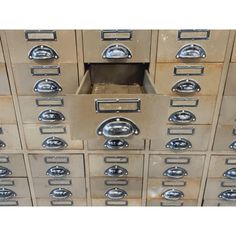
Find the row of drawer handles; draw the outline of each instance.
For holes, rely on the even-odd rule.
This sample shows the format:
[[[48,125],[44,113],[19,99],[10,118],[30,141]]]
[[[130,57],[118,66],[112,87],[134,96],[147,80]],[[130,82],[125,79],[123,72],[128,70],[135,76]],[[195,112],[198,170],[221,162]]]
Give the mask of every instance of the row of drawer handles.
[[[120,44],[112,44],[107,47],[102,53],[102,58],[107,59],[128,59],[132,58],[132,53],[130,49],[124,45]],[[59,57],[56,51],[48,46],[44,45],[39,45],[34,47],[29,51],[28,58],[31,60],[47,60],[58,59]],[[195,44],[188,44],[184,46],[177,52],[176,57],[178,59],[195,59],[204,58],[206,57],[206,53],[204,49],[199,45]]]

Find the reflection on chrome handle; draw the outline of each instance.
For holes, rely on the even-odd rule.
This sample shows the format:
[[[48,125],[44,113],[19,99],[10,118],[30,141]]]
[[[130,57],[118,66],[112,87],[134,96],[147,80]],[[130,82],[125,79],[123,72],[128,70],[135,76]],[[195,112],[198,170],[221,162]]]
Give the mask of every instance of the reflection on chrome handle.
[[[104,146],[109,149],[121,149],[125,148],[129,146],[128,142],[122,139],[109,139],[105,141]]]
[[[218,196],[220,198],[227,201],[235,201],[236,199],[236,189],[229,189],[231,190],[227,190],[225,191],[220,193]]]
[[[12,175],[12,173],[8,168],[1,166],[0,167],[0,177],[4,177],[10,175]]]
[[[47,171],[46,174],[53,177],[62,177],[70,175],[70,171],[64,167],[62,166],[52,166],[54,167],[50,167]]]
[[[171,90],[174,92],[186,94],[194,93],[202,91],[201,90],[201,88],[199,84],[193,80],[185,79],[187,80],[182,80],[178,82],[173,86]]]
[[[60,199],[66,199],[72,196],[72,193],[68,190],[64,188],[56,188],[52,190],[49,195],[53,198]]]
[[[162,195],[162,197],[163,197],[167,200],[175,201],[180,200],[183,196],[184,198],[184,193],[181,191],[177,189],[168,189],[170,190],[166,190]]]
[[[63,114],[61,112],[49,109],[44,111],[39,114],[38,120],[44,122],[54,123],[58,122],[66,120],[65,119],[65,118]]]
[[[188,175],[187,171],[184,169],[180,167],[176,166],[174,167],[169,168],[162,174],[165,176],[172,178],[178,179],[183,178],[183,177]]]
[[[176,58],[185,59],[193,59],[204,58],[206,57],[206,53],[204,49],[199,45],[195,44],[189,44],[184,46],[178,51],[178,52],[176,56]]]
[[[61,87],[57,82],[50,79],[45,79],[38,81],[34,86],[34,91],[39,93],[46,94],[54,94],[62,91],[62,88]]]
[[[184,138],[175,138],[177,139],[173,139],[169,141],[166,145],[166,149],[167,148],[174,150],[185,150],[191,148],[192,146],[191,142]]]
[[[59,57],[57,53],[56,54],[55,50],[47,46],[43,45],[39,45],[34,47],[30,50],[30,51],[28,56],[30,60],[43,60],[58,59]]]
[[[126,196],[128,195],[126,191],[122,189],[118,188],[113,188],[106,191],[108,192],[104,193],[106,194],[104,195],[110,199],[115,200],[123,199]]]
[[[8,200],[14,198],[12,197],[16,197],[17,194],[15,192],[10,189],[4,188],[5,187],[1,188],[0,189],[0,200]]]
[[[168,120],[173,122],[175,123],[179,123],[183,124],[190,123],[196,120],[196,118],[194,114],[192,112],[184,110],[179,110],[181,111],[177,111],[170,115],[170,118],[169,116]]]
[[[102,56],[105,59],[128,59],[132,58],[132,54],[130,50],[126,46],[119,44],[115,44],[117,45],[110,45],[103,51]]]
[[[68,145],[65,141],[60,138],[56,137],[52,136],[54,137],[49,137],[44,140],[42,144],[42,147],[46,149],[62,149],[68,146]]]
[[[128,171],[124,168],[121,167],[117,165],[113,165],[115,166],[112,166],[105,170],[104,174],[108,176],[115,177],[119,177],[128,175]]]

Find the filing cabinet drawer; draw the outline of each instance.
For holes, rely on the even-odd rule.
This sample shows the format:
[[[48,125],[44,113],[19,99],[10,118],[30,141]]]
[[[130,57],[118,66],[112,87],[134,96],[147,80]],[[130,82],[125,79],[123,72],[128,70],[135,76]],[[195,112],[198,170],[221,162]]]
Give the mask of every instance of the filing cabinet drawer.
[[[236,117],[236,110],[235,106],[236,102],[236,96],[223,96],[223,100],[222,101],[220,114],[219,118],[219,122],[220,124],[231,125],[235,125]]]
[[[46,125],[26,124],[28,125],[24,125],[24,130],[25,134],[26,142],[28,149],[42,149],[51,150],[72,149],[83,149],[83,142],[80,140],[71,140],[70,135],[70,126],[68,125]],[[34,139],[31,138],[34,137]]]
[[[47,96],[51,94],[52,96],[56,94],[71,94],[75,93],[78,88],[78,82],[77,63],[61,63],[56,66],[54,65],[33,66],[26,64],[13,64],[13,71],[18,95],[43,95],[47,94]],[[59,87],[61,90],[55,93],[55,89],[47,92],[43,92],[42,86],[42,82],[45,82],[45,88],[47,84],[46,79],[51,81],[52,85]],[[37,90],[36,92],[34,89],[37,89],[37,85],[41,87],[41,91]]]
[[[226,207],[234,207],[236,206],[236,202],[232,202],[220,200],[204,200],[203,205],[204,206],[212,206],[217,207],[215,206],[221,207],[219,206]]]
[[[92,198],[106,198],[112,200],[117,200],[137,198],[141,198],[142,190],[142,179],[140,178],[118,178],[120,179],[112,178],[91,178],[90,180],[91,194]],[[118,193],[112,193],[117,189]],[[118,198],[120,199],[115,199]]]
[[[70,122],[71,118],[70,113],[70,108],[71,106],[69,101],[68,96],[53,97],[44,97],[24,96],[18,96],[19,101],[20,105],[22,120],[23,118],[23,123],[54,123]],[[64,117],[64,119],[58,119],[57,121],[53,122],[49,118],[49,122],[45,119],[44,118],[45,122],[40,120],[40,115],[41,117],[43,113],[45,118],[45,113],[47,113],[48,115],[50,110],[59,115],[55,116],[58,117]]]
[[[148,200],[153,199],[160,199],[167,200],[173,202],[173,201],[186,200],[193,200],[198,198],[198,195],[200,187],[200,180],[180,180],[160,179],[149,178],[148,181],[148,189],[147,196]]]
[[[0,85],[1,83],[0,90],[0,95],[9,95],[11,92],[10,91],[8,79],[5,66],[5,63],[1,62],[0,63]],[[0,45],[0,52],[1,50],[1,43]],[[1,54],[1,51],[0,53]],[[1,58],[1,55],[0,56]]]
[[[213,155],[211,158],[208,174],[208,177],[213,178],[217,177],[232,178],[232,179],[236,178],[236,172],[234,177],[234,170],[236,170],[236,156],[228,156],[226,155],[218,156]]]
[[[92,199],[92,206],[119,206],[117,207],[126,206],[141,206],[142,204],[141,199],[133,199],[117,200],[112,200],[104,199],[100,198],[102,199]]]
[[[29,198],[16,198],[18,199],[13,199],[2,201],[0,201],[0,207],[5,206],[14,206],[12,207],[19,206],[24,206],[22,207],[28,206],[32,206],[32,200]]]
[[[92,140],[88,140],[88,149],[93,150],[113,150],[117,151],[126,150],[143,150],[145,147],[145,142],[143,139],[135,138],[137,137],[126,139],[107,139],[107,140],[101,137],[101,138],[94,139]]]
[[[223,62],[224,60],[227,42],[228,42],[229,31],[223,30],[159,30],[158,44],[157,61],[160,62],[175,62],[179,61],[190,62],[203,62],[201,61],[210,62]]]
[[[13,64],[18,63],[32,63],[30,64],[47,63],[54,64],[60,62],[76,62],[76,50],[75,35],[75,31],[71,30],[55,30],[57,31],[51,30],[47,31],[43,30],[40,31],[36,30],[31,31],[25,30],[27,31],[19,30],[9,30],[6,31],[9,49],[10,51],[11,60]],[[49,47],[54,50],[58,57],[53,60],[48,59],[46,60],[41,59],[37,60],[29,59],[30,52],[33,48],[37,46],[42,46],[40,45]],[[46,55],[50,53],[48,50],[43,48],[42,52],[38,51],[39,54]],[[37,54],[36,50],[35,52],[36,56]],[[45,54],[44,49],[46,52]]]
[[[234,42],[233,51],[231,57],[231,62],[236,62],[236,44],[234,40]]]
[[[28,183],[27,178],[4,178],[0,179],[0,193],[3,199],[4,200],[8,200],[22,198],[28,198],[32,197],[30,195]]]
[[[19,136],[18,131],[17,125],[12,125],[0,124],[0,151],[3,150],[15,150],[21,149],[21,145]]]
[[[152,199],[147,201],[147,206],[155,206],[172,207],[189,206],[197,206],[197,200],[188,200],[180,201],[182,200],[178,201],[174,201],[160,200]]]
[[[25,177],[27,176],[25,166],[24,159],[22,154],[0,154],[0,178],[3,177]]]
[[[158,94],[164,94],[185,96],[202,95],[217,95],[222,70],[223,66],[223,63],[212,64],[212,63],[191,64],[177,63],[156,63],[156,72],[155,79],[156,89]]]
[[[166,177],[173,178],[201,178],[203,170],[203,168],[205,157],[204,155],[193,155],[189,156],[183,155],[150,155],[149,168],[149,177],[154,178],[160,178],[164,176]],[[176,168],[173,170],[171,169]],[[178,171],[173,171],[176,170]]]
[[[56,206],[54,207],[63,206],[85,206],[87,205],[86,200],[87,199],[76,199],[60,200],[45,199],[43,198],[38,198],[36,199],[37,205],[38,206]]]
[[[89,63],[96,62],[149,62],[150,60],[151,30],[84,30],[83,33],[84,59],[84,61]]]
[[[229,67],[228,72],[225,88],[224,95],[227,96],[236,96],[236,63],[230,63]]]
[[[30,154],[29,157],[30,164],[31,168],[31,172],[33,177],[50,177],[48,176],[54,177],[52,176],[59,177],[84,177],[84,162],[83,155],[81,154],[65,154],[49,153],[51,154],[46,154],[42,155],[38,154]]]
[[[209,139],[211,127],[210,125],[198,125],[194,126],[190,125],[191,126],[167,126],[161,130],[158,134],[156,139],[151,140],[151,145],[150,149],[153,150],[159,150],[180,151],[192,151],[203,150],[201,151],[207,150]]]
[[[216,134],[214,142],[213,150],[218,151],[236,151],[236,125],[224,125],[218,124],[216,132]]]
[[[61,178],[48,179],[46,178],[33,178],[34,187],[36,198],[49,198],[55,200],[64,200],[80,198],[86,198],[85,185],[85,179],[83,178],[65,178],[67,179]]]
[[[205,191],[204,199],[207,200],[221,200],[225,202],[235,202],[236,200],[236,184],[235,180],[224,179],[216,178],[211,178],[213,179],[208,179]]]
[[[15,114],[13,103],[12,97],[8,96],[0,96],[0,106],[1,110],[0,115],[0,124],[2,123],[9,124],[16,123],[16,119]]]
[[[89,154],[89,159],[90,175],[91,177],[104,176],[114,176],[121,177],[125,176],[130,177],[142,177],[143,173],[143,155],[137,155],[117,154],[117,155],[105,153],[103,154]]]

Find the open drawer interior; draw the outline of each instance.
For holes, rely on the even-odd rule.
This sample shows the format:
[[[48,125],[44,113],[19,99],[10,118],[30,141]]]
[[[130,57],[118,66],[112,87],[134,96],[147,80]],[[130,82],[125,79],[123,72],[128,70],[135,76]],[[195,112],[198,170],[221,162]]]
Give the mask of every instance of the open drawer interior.
[[[147,94],[145,93],[151,94],[156,94],[153,83],[146,68],[148,67],[144,64],[90,64],[84,76],[77,94]]]

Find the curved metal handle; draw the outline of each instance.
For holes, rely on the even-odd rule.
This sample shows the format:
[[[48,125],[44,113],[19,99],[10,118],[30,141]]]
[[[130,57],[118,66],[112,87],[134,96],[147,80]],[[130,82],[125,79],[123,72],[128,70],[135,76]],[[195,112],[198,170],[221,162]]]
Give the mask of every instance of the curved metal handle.
[[[181,191],[177,189],[169,189],[165,191],[162,195],[162,197],[166,199],[167,200],[175,201],[180,200],[183,196],[184,198],[184,193]]]
[[[104,146],[109,149],[121,149],[125,148],[129,146],[128,142],[122,139],[109,139],[105,141]]]
[[[231,144],[230,144],[229,148],[235,150],[236,150],[236,141],[235,141]]]
[[[200,92],[201,90],[201,88],[199,84],[193,80],[185,79],[187,80],[182,80],[178,82],[173,86],[171,90],[174,92],[187,94],[188,93],[193,93]]]
[[[0,167],[0,177],[4,177],[10,175],[12,175],[11,169],[10,171],[8,168],[1,166]]]
[[[39,81],[34,85],[34,86],[33,90],[36,92],[46,94],[54,94],[62,91],[62,88],[57,82],[50,79],[44,79]]]
[[[1,139],[0,141],[0,149],[4,149],[6,146],[6,145]]]
[[[62,166],[52,166],[54,167],[50,167],[47,171],[46,174],[53,177],[62,177],[70,175],[70,171],[64,167]]]
[[[118,188],[113,188],[108,190],[107,190],[105,194],[105,196],[109,198],[109,199],[116,200],[122,199],[126,196],[128,196],[127,192],[125,190]]]
[[[232,168],[227,170],[226,170],[223,175],[225,177],[231,179],[236,179],[236,168]]]
[[[184,110],[180,110],[175,112],[169,116],[168,120],[179,124],[179,123],[183,124],[190,123],[196,120],[196,118],[194,114],[192,112]]]
[[[195,44],[189,44],[184,46],[178,51],[178,52],[176,56],[176,58],[185,59],[193,59],[204,58],[206,57],[206,53],[204,49],[199,45]]]
[[[168,148],[174,150],[185,150],[192,147],[192,146],[191,142],[184,138],[176,138],[171,140],[166,144],[166,148]]]
[[[55,50],[45,45],[39,45],[34,47],[29,51],[28,58],[31,60],[43,60],[58,59],[59,57]]]
[[[231,190],[227,190],[225,191],[220,193],[218,196],[220,198],[227,201],[236,201],[236,189],[229,189]]]
[[[39,121],[45,122],[54,123],[62,121],[66,120],[65,119],[65,118],[63,114],[61,112],[49,109],[49,110],[42,111],[39,115],[38,118]]]
[[[114,45],[110,45],[103,51],[102,56],[105,59],[128,59],[132,58],[132,54],[130,50],[125,46],[120,44],[116,44]]]
[[[97,129],[97,133],[98,135],[102,135],[108,138],[126,138],[132,135],[138,135],[140,132],[137,126],[130,120],[125,118],[119,117],[114,117],[116,118],[111,118],[102,122]]]
[[[183,178],[183,177],[188,175],[187,171],[184,169],[180,167],[176,166],[174,167],[168,168],[168,169],[164,171],[163,175],[171,178],[178,179]]]
[[[0,188],[0,200],[7,200],[12,199],[12,198],[17,196],[17,194],[13,191],[10,189],[4,188]]]
[[[52,136],[54,137],[49,137],[44,140],[42,144],[42,147],[46,149],[62,149],[68,146],[68,144],[62,139],[58,137]]]
[[[121,167],[117,165],[113,165],[115,166],[112,166],[105,170],[104,174],[108,176],[115,177],[119,177],[128,175],[128,171],[124,168]]]
[[[52,190],[49,195],[53,198],[60,199],[66,199],[72,196],[72,192],[64,188],[56,188]]]

